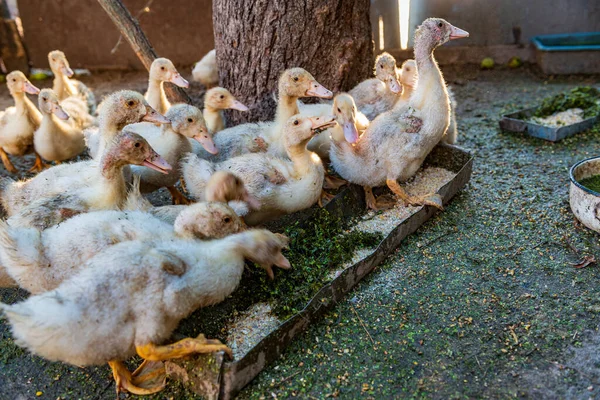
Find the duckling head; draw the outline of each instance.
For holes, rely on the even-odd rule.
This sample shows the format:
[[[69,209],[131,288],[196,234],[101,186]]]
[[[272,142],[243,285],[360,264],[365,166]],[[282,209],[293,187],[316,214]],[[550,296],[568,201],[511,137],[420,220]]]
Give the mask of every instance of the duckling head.
[[[171,165],[158,154],[143,137],[133,132],[125,130],[113,140],[113,144],[110,149],[104,157],[104,165],[109,165],[112,161],[116,163],[139,165],[147,167],[167,175],[172,169]]]
[[[250,208],[257,210],[260,208],[260,202],[248,192],[242,180],[231,172],[221,171],[216,171],[211,177],[207,183],[205,190],[205,197],[207,201],[226,203],[230,201],[241,201],[247,203]]]
[[[417,71],[416,62],[412,59],[408,59],[403,62],[401,70],[401,75],[400,77],[402,86],[407,86],[413,89],[417,79]]]
[[[284,127],[284,137],[286,148],[299,147],[305,147],[314,136],[322,131],[335,126],[336,122],[334,116],[308,117],[302,117],[298,114],[289,119]]]
[[[144,121],[163,124],[169,123],[170,121],[151,107],[140,93],[128,90],[122,90],[114,93],[108,96],[101,104],[99,118],[106,121],[107,120],[111,121],[116,125],[118,129],[122,129],[126,125]]]
[[[232,109],[244,112],[248,111],[248,107],[243,104],[236,99],[227,89],[220,87],[216,87],[207,91],[205,97],[205,106],[216,110]]]
[[[48,55],[48,59],[50,67],[54,75],[64,75],[70,78],[74,75],[73,71],[70,67],[69,63],[64,53],[58,50],[53,50]]]
[[[346,141],[350,143],[355,143],[358,141],[359,135],[356,125],[356,119],[357,109],[354,100],[351,95],[345,93],[341,93],[334,98],[333,109],[334,117],[338,124],[342,127]]]
[[[328,99],[333,98],[333,93],[318,83],[314,77],[307,71],[301,68],[292,68],[283,72],[279,80],[279,93],[281,93],[291,97],[316,97]]]
[[[69,119],[69,115],[64,111],[60,104],[58,97],[55,92],[51,89],[42,89],[39,94],[38,101],[40,111],[45,114],[53,114],[60,119],[65,120]]]
[[[396,62],[395,58],[388,53],[384,52],[377,57],[375,63],[375,76],[380,80],[387,85],[388,89],[393,93],[397,94],[401,91],[401,87],[397,79],[396,70]]]
[[[150,80],[163,81],[170,82],[180,87],[187,88],[189,87],[189,82],[183,78],[177,70],[174,65],[169,59],[165,58],[156,58],[151,65],[149,74]]]
[[[12,95],[16,94],[25,93],[36,95],[40,93],[40,89],[34,86],[21,71],[13,71],[6,76],[7,87]]]
[[[261,267],[265,269],[270,279],[274,279],[273,265],[283,269],[291,269],[290,263],[281,251],[289,248],[289,237],[278,233],[273,233],[267,230],[261,229],[256,229],[249,232],[252,236],[253,245],[246,257]]]
[[[225,203],[213,202],[203,202],[190,205],[181,212],[176,219],[174,225],[174,230],[178,236],[189,238],[195,238],[204,240],[219,239],[229,235],[243,231],[246,227],[242,220],[236,214],[234,210]]]
[[[421,47],[429,53],[433,51],[437,47],[451,40],[468,37],[469,33],[448,23],[448,22],[441,18],[428,18],[418,27],[415,33],[415,54],[419,53],[418,47]]]
[[[180,103],[172,106],[165,115],[171,122],[172,129],[179,134],[195,140],[201,144],[205,150],[212,154],[217,154],[218,150],[206,125],[201,111],[197,108],[188,104]]]

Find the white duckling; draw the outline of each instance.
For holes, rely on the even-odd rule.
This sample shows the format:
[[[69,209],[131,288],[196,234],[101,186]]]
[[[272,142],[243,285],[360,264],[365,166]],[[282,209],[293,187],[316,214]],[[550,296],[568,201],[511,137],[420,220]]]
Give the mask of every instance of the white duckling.
[[[206,54],[201,60],[197,62],[192,70],[193,80],[201,83],[207,88],[211,88],[219,84],[219,78],[217,65],[216,58],[216,51],[213,49]]]
[[[157,152],[171,165],[176,168],[167,175],[143,166],[131,166],[132,175],[140,176],[141,180],[140,189],[142,193],[149,193],[166,186],[173,198],[173,204],[187,204],[187,200],[175,187],[181,175],[178,166],[184,154],[191,152],[192,147],[189,139],[193,139],[199,143],[210,153],[218,152],[213,141],[212,136],[206,127],[202,113],[198,108],[185,104],[176,104],[169,109],[165,116],[170,122],[159,127],[149,123],[143,123],[126,126],[125,130],[135,132],[144,137]]]
[[[222,110],[230,109],[244,112],[248,111],[248,107],[243,104],[234,97],[227,89],[220,87],[216,87],[207,91],[205,95],[203,116],[209,130],[214,134],[224,129],[225,125]]]
[[[388,206],[377,202],[370,188],[386,184],[398,198],[411,205],[432,205],[442,209],[441,198],[436,194],[420,197],[411,196],[399,185],[398,180],[405,181],[415,174],[428,154],[441,139],[449,125],[450,108],[446,85],[433,55],[434,49],[450,40],[468,36],[468,33],[439,18],[429,18],[416,30],[414,51],[419,75],[419,82],[406,107],[392,110],[373,120],[355,147],[342,142],[332,147],[331,158],[334,168],[342,177],[350,182],[361,185],[365,188],[368,207],[376,209]]]
[[[182,170],[188,192],[198,200],[203,200],[207,183],[212,175],[218,170],[231,172],[242,180],[250,195],[256,198],[260,204],[260,208],[248,214],[244,219],[248,224],[253,225],[280,215],[297,211],[310,207],[321,198],[324,175],[324,169],[320,158],[306,148],[309,141],[321,130],[331,127],[335,122],[332,117],[323,117],[307,118],[293,115],[284,127],[284,139],[287,157],[283,158],[263,153],[248,154],[230,159],[216,164],[199,158],[194,154],[190,154],[182,163]]]
[[[353,97],[357,107],[369,120],[372,120],[380,114],[391,109],[395,103],[401,90],[397,77],[396,68],[396,60],[388,53],[382,53],[375,59],[375,78],[368,79],[360,83],[348,92]]]
[[[34,147],[37,153],[45,160],[60,162],[73,158],[82,153],[86,149],[85,140],[81,128],[60,105],[58,97],[52,89],[43,89],[39,95],[39,108],[42,114],[42,121],[39,127],[34,134]]]
[[[268,148],[270,154],[280,157],[287,157],[282,133],[283,127],[289,118],[299,113],[297,100],[302,97],[332,98],[333,94],[315,80],[311,74],[302,68],[292,68],[283,72],[279,80],[279,96],[275,120],[270,122],[252,123],[238,125],[221,131],[214,138],[216,144],[220,151],[219,155],[205,158],[216,163],[243,154],[263,151]]]
[[[94,94],[86,85],[79,81],[74,79],[70,79],[74,74],[64,53],[58,50],[53,50],[48,55],[49,65],[54,76],[53,89],[61,102],[70,97],[75,97],[81,99],[86,105],[88,114],[94,114],[96,110],[96,100]]]
[[[134,91],[124,90],[113,93],[103,100],[99,108],[98,127],[94,127],[84,130],[84,134],[91,158],[98,158],[102,155],[107,144],[111,142],[123,128],[127,125],[143,121],[165,124],[170,122],[149,105],[141,94]]]
[[[14,227],[0,220],[0,264],[20,287],[34,294],[52,290],[85,267],[85,261],[112,245],[126,241],[141,240],[167,241],[173,238],[206,240],[217,239],[245,230],[245,225],[232,209],[225,203],[207,202],[198,203],[182,209],[176,217],[174,224],[169,224],[147,213],[139,211],[98,211],[77,215],[60,224],[51,227],[43,231],[28,227]],[[2,273],[0,266],[0,278]]]
[[[452,88],[449,86],[447,86],[447,90],[449,98],[450,104],[450,123],[445,135],[442,137],[442,142],[449,144],[455,144],[457,140],[458,133],[457,129],[456,112],[456,99],[453,92]]]
[[[60,165],[48,169],[26,181],[15,182],[7,178],[0,178],[1,201],[8,215],[21,220],[20,224],[34,221],[33,226],[39,226],[40,222],[46,224],[54,222],[52,218],[57,218],[59,223],[63,218],[63,212],[72,217],[73,212],[110,209],[121,209],[127,200],[127,187],[123,171],[124,167],[130,164],[147,166],[167,174],[172,167],[154,151],[144,138],[134,133],[125,131],[115,138],[99,161],[92,160]]]
[[[413,59],[409,59],[404,61],[401,67],[398,71],[398,75],[400,78],[400,82],[402,86],[402,90],[401,94],[397,98],[397,100],[394,106],[395,109],[401,108],[407,106],[411,96],[417,84],[418,80],[417,69],[416,63]]]
[[[144,96],[150,106],[163,115],[167,112],[171,105],[167,98],[164,88],[164,82],[169,82],[184,88],[190,87],[188,81],[183,78],[169,59],[163,58],[156,58],[150,66],[148,89]]]
[[[126,390],[135,394],[148,394],[163,390],[165,382],[152,386],[145,380],[143,372],[134,377],[121,362],[138,353],[144,360],[162,361],[192,354],[224,351],[231,356],[231,350],[216,340],[206,340],[202,334],[196,338],[188,338],[170,345],[161,345],[168,340],[180,321],[197,309],[221,302],[235,290],[241,280],[246,258],[252,260],[273,276],[272,265],[286,269],[290,268],[289,262],[280,251],[287,246],[287,237],[264,230],[249,230],[219,239],[204,242],[184,239],[124,242],[109,247],[89,260],[80,273],[67,280],[54,290],[30,297],[25,301],[12,305],[0,304],[0,309],[8,319],[15,342],[33,353],[53,361],[60,361],[79,366],[97,365],[110,363],[118,390]]]
[[[33,94],[37,94],[41,91],[29,81],[21,71],[13,71],[6,76],[7,87],[15,103],[15,107],[10,107],[0,114],[0,157],[7,171],[11,173],[17,173],[17,170],[9,159],[8,154],[16,156],[21,156],[33,150],[33,134],[40,124],[42,119],[42,115],[32,102],[26,97],[26,93]],[[45,165],[39,155],[36,152],[36,160],[34,165],[28,172],[44,170]]]

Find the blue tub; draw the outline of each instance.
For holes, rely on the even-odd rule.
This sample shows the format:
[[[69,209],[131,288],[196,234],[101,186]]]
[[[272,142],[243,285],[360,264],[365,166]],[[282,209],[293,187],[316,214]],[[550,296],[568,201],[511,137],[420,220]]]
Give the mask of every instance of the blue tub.
[[[536,57],[537,63],[545,74],[596,74],[600,73],[600,32],[588,32],[584,33],[557,34],[536,36],[531,39],[536,49]]]

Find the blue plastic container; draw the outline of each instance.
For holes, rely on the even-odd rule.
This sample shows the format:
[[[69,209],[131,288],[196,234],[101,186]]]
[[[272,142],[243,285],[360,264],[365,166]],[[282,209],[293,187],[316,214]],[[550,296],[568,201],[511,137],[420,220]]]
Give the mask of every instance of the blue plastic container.
[[[600,73],[600,32],[587,32],[585,33],[577,33],[544,35],[533,37],[532,41],[536,48],[536,57],[537,63],[545,74],[595,74]]]

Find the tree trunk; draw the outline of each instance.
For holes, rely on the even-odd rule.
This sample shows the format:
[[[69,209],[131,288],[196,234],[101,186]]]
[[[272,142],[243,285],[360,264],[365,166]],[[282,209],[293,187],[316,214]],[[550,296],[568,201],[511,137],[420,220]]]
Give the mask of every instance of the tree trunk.
[[[274,95],[276,91],[279,76],[286,68],[301,67],[307,70],[323,85],[334,92],[350,90],[356,84],[372,75],[373,65],[373,44],[369,14],[370,0],[252,0],[213,0],[213,20],[220,84],[228,89],[251,109],[248,113],[228,113],[229,121],[242,122],[273,119],[275,111]]]
[[[157,56],[149,41],[140,27],[136,20],[122,3],[121,0],[97,0],[115,24],[123,36],[130,44],[135,53],[148,71],[152,63]],[[169,83],[164,85],[166,95],[173,103],[182,102],[192,104],[192,100],[183,89]]]
[[[15,70],[19,70],[28,76],[30,71],[29,61],[25,45],[19,31],[15,20],[11,13],[6,0],[0,0],[0,15],[1,19],[0,34],[0,55],[7,74]]]

